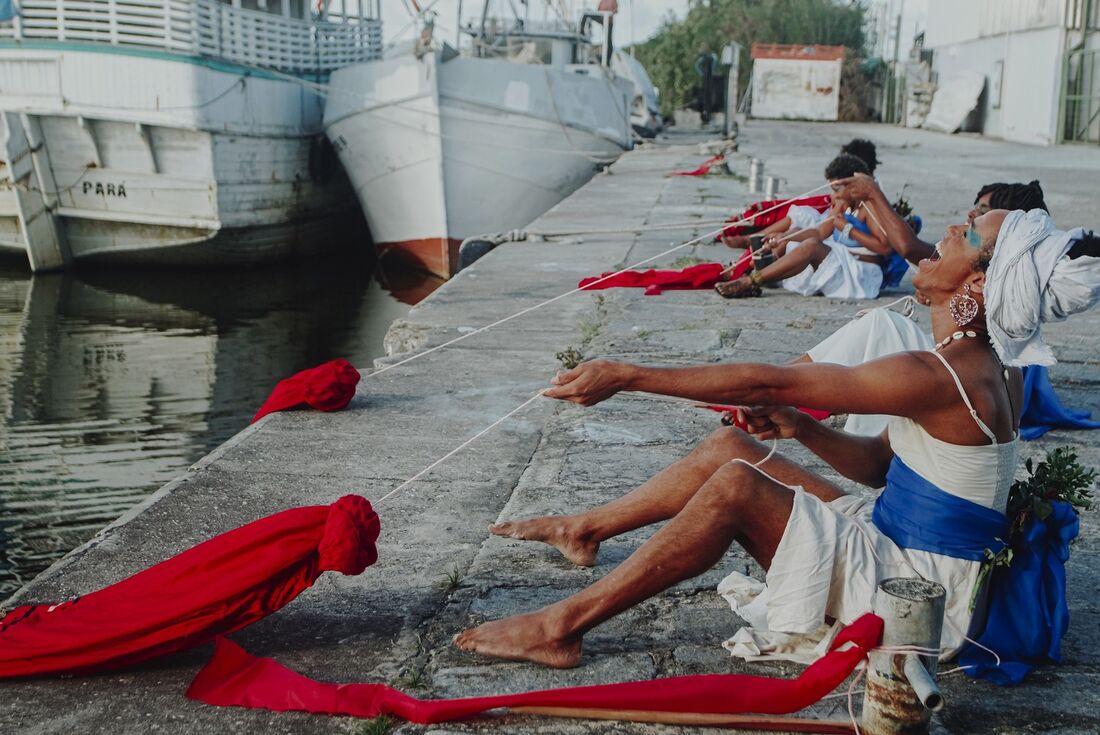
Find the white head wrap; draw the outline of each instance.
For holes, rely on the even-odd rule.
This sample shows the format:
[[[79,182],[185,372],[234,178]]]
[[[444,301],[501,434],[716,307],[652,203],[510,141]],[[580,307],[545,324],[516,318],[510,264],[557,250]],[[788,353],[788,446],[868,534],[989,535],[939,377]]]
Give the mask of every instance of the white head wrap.
[[[1084,235],[1084,229],[1078,228],[1067,232],[1056,230],[1052,218],[1043,210],[1035,209],[1028,212],[1018,210],[1010,213],[1003,222],[986,276],[985,305],[990,339],[1005,365],[1051,365],[1056,362],[1051,348],[1041,340],[1040,327],[1042,322],[1059,321],[1074,313],[1088,309],[1100,299],[1100,259],[1091,257],[1067,258],[1066,253],[1075,241]]]

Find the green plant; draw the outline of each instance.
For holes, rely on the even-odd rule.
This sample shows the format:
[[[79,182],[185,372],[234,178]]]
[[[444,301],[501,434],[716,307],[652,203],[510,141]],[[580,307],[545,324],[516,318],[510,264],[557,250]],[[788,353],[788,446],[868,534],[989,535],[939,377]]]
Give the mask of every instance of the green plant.
[[[456,590],[460,585],[462,578],[462,574],[460,569],[456,563],[449,572],[444,573],[442,580],[442,585],[448,592]]]
[[[572,346],[570,346],[564,350],[559,352],[555,356],[566,370],[571,370],[579,365],[584,359],[584,353]]]
[[[357,735],[385,735],[391,731],[397,724],[396,720],[387,716],[381,716],[365,721],[359,728]]]
[[[1093,486],[1097,477],[1097,470],[1081,465],[1075,451],[1068,447],[1059,447],[1048,452],[1045,458],[1036,465],[1030,457],[1024,463],[1029,477],[1014,482],[1010,489],[1006,510],[1006,515],[1010,523],[1008,538],[1004,547],[995,553],[990,549],[985,549],[985,557],[974,592],[975,596],[985,579],[995,567],[1011,566],[1014,548],[1018,548],[1027,527],[1033,519],[1046,520],[1053,512],[1053,502],[1067,502],[1075,511],[1091,507]],[[972,597],[971,604],[972,609],[977,598]]]
[[[599,333],[601,329],[601,325],[597,322],[590,322],[584,321],[578,324],[578,329],[581,335],[582,342],[586,344],[596,337]]]
[[[423,672],[419,669],[410,667],[405,669],[397,679],[396,683],[399,688],[409,689],[422,688],[425,684],[425,678]]]

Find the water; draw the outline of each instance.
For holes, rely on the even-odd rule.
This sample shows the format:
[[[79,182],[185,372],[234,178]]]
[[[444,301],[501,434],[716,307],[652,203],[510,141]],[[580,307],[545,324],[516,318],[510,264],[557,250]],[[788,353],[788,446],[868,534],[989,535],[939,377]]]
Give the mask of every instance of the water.
[[[294,372],[340,356],[362,367],[383,354],[382,339],[390,323],[440,282],[408,275],[400,285],[373,271],[373,264],[338,256],[314,265],[293,264],[244,271],[194,272],[100,270],[31,276],[20,261],[0,261],[0,600],[236,432],[243,429],[275,383]]]

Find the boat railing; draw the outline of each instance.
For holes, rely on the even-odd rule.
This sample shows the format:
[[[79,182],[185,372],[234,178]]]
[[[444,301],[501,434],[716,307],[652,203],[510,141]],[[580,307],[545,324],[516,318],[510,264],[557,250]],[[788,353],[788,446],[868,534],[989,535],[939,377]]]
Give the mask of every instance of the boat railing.
[[[222,60],[245,65],[268,68],[292,74],[325,73],[353,63],[382,57],[382,30],[377,17],[327,15],[323,18],[302,19],[242,8],[216,0],[20,0],[14,22],[0,25],[0,41],[77,42],[160,50]]]

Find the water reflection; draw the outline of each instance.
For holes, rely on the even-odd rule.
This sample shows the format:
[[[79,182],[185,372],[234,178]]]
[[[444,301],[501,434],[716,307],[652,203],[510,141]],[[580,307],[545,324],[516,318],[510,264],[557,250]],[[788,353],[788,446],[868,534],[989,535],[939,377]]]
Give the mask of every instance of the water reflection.
[[[0,599],[247,424],[277,379],[331,358],[343,357],[360,366],[382,354],[382,339],[390,322],[409,308],[383,288],[372,274],[372,264],[337,256],[322,263],[227,272],[98,271],[30,276],[19,263],[0,263]],[[387,279],[406,303],[422,298],[440,283],[408,275]]]

